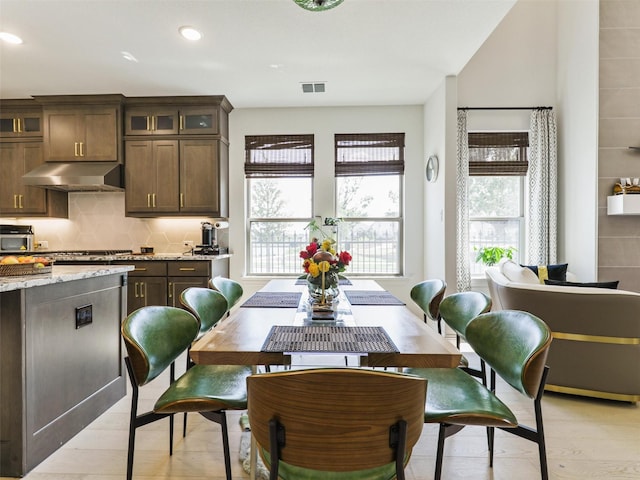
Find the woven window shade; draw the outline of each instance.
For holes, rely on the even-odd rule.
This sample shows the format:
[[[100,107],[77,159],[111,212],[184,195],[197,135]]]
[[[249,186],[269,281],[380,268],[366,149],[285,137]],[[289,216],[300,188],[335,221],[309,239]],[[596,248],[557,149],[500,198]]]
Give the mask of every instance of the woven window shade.
[[[312,177],[314,173],[314,135],[265,135],[261,136],[245,136],[245,176],[253,178],[276,177]]]
[[[469,154],[469,175],[474,176],[523,176],[527,174],[528,166],[527,156],[528,138],[528,132],[485,132],[481,133],[468,133]]]
[[[335,176],[360,176],[404,174],[404,133],[396,133],[392,134],[386,133],[374,133],[370,134],[335,134]]]

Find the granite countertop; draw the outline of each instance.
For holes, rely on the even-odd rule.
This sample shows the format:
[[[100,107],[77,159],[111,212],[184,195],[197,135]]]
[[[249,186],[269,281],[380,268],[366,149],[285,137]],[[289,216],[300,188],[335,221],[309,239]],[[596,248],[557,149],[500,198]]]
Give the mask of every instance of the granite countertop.
[[[0,292],[5,292],[71,281],[110,275],[125,273],[134,269],[133,265],[79,265],[59,266],[53,265],[51,273],[21,276],[0,276]]]
[[[47,255],[42,251],[40,255],[51,257],[55,260],[80,261],[92,262],[103,261],[167,261],[171,260],[190,261],[214,261],[220,259],[230,258],[232,254],[210,255],[174,254],[170,253],[157,253],[149,255],[139,254],[122,254],[100,255],[57,255],[54,253]]]

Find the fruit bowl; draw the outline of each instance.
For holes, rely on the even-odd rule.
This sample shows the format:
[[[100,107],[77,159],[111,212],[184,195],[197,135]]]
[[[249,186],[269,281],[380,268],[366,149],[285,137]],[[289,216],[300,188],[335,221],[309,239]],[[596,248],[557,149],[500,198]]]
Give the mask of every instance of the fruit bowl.
[[[42,274],[51,273],[53,260],[45,257],[23,256],[16,256],[10,255],[8,256],[0,257],[0,276],[20,276]]]

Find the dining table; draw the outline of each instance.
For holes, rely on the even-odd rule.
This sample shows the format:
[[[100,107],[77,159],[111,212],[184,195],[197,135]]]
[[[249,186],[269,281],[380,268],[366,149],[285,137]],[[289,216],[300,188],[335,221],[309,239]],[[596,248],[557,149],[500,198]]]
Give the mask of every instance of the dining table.
[[[404,367],[425,368],[455,368],[460,364],[461,354],[455,346],[417,316],[404,302],[383,288],[375,280],[361,279],[349,279],[339,285],[340,293],[329,312],[317,312],[310,301],[306,281],[288,278],[270,280],[264,287],[256,292],[191,347],[190,354],[195,363],[215,365],[251,365],[255,374],[260,366],[292,366],[292,360],[303,358],[302,365],[319,366],[327,365],[336,366],[323,359],[353,358],[357,367],[390,367],[400,370]],[[257,458],[255,440],[251,438],[250,479],[255,480]]]

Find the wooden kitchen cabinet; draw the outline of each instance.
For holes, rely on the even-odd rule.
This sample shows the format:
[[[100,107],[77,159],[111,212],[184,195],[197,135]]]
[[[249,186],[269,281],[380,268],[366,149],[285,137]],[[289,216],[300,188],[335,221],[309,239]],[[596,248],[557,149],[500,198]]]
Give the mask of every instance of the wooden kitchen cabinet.
[[[229,138],[229,126],[228,117],[233,107],[224,95],[210,95],[206,96],[127,97],[124,102],[124,136],[169,135],[206,135],[225,140]]]
[[[183,290],[190,287],[200,287],[207,288],[209,279],[217,275],[228,276],[228,259],[199,260],[178,260],[174,261],[154,260],[130,261],[120,260],[112,264],[133,264],[135,270],[128,272],[128,301],[127,310],[129,314],[140,307],[151,305],[165,305],[181,307],[179,299]]]
[[[179,200],[180,196],[179,187],[179,145],[177,140],[160,140],[156,141],[127,141],[125,148],[126,161],[125,166],[125,201],[127,215],[153,216],[179,212]]]
[[[228,159],[228,145],[218,140],[127,140],[125,147],[125,200],[127,216],[190,215],[194,214],[224,217],[228,215],[227,171]]]
[[[32,99],[5,99],[0,101],[0,138],[17,139],[33,137],[42,137],[42,106]]]
[[[119,157],[117,108],[87,107],[76,109],[44,110],[44,128],[45,158],[49,161],[117,161]]]
[[[68,218],[68,194],[62,191],[46,190],[42,188],[23,185],[22,176],[43,163],[43,146],[41,140],[33,141],[7,142],[0,143],[0,167],[2,171],[0,178],[0,216],[43,216]]]
[[[43,136],[45,161],[49,162],[66,161],[91,161],[120,162],[122,158],[122,105],[125,97],[117,93],[110,95],[68,95],[34,96],[35,101],[43,107]]]

